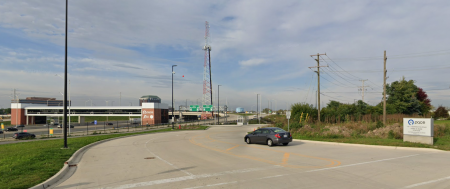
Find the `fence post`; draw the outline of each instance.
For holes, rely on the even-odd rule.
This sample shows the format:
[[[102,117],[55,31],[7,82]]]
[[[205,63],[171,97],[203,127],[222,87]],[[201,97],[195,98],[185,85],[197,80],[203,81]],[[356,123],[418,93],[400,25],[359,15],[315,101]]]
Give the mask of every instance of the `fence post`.
[[[87,134],[88,136],[88,121],[86,124]]]
[[[106,122],[104,122],[104,132],[106,135],[106,128],[105,130],[106,124]]]

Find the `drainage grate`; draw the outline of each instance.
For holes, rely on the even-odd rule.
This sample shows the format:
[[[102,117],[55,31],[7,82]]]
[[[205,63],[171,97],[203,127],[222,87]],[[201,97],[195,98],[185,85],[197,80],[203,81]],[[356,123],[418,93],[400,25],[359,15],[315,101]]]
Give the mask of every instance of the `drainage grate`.
[[[155,159],[155,157],[145,157],[147,158],[143,158],[146,159]]]

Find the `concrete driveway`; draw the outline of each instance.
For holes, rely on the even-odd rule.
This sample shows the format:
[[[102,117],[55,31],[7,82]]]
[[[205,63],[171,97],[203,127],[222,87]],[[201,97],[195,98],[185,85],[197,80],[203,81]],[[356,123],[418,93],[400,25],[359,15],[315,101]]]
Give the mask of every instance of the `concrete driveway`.
[[[85,153],[74,174],[68,179],[55,188],[191,188],[337,188],[439,188],[450,188],[450,153],[435,150],[423,149],[396,149],[392,147],[369,147],[361,145],[337,145],[330,143],[326,143],[303,141],[295,141],[286,146],[269,147],[265,145],[253,144],[247,145],[243,138],[247,131],[251,131],[258,125],[239,127],[214,127],[204,131],[187,131],[151,134],[142,136],[137,136],[115,140],[94,146]]]

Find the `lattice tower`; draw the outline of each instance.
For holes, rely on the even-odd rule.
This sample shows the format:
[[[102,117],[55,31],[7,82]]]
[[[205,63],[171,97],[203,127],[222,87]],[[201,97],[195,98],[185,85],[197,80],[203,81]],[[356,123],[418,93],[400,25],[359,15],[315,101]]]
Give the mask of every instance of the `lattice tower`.
[[[212,90],[211,71],[211,66],[210,55],[211,47],[208,42],[209,38],[209,24],[206,20],[205,25],[205,45],[203,48],[204,52],[205,50],[204,61],[204,65],[203,84],[203,96],[202,101],[203,105],[212,105]]]

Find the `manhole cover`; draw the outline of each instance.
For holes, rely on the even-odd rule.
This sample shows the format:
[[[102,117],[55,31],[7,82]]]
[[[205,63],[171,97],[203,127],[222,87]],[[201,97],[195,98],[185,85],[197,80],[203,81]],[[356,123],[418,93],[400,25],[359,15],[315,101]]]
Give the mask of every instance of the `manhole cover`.
[[[155,157],[145,157],[147,158],[143,158],[146,159],[155,159]]]

